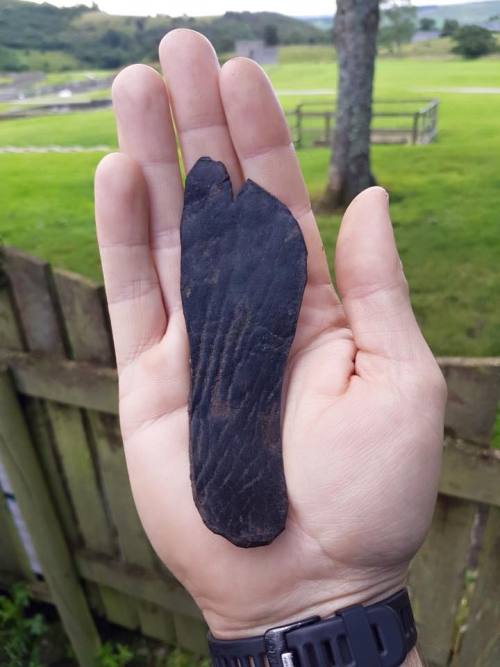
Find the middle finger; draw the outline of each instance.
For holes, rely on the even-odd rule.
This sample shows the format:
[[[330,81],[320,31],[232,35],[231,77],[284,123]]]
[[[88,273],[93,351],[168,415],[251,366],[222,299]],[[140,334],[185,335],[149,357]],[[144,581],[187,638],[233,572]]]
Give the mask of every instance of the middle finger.
[[[160,46],[160,60],[170,96],[171,105],[184,163],[185,171],[188,172],[200,157],[207,156],[224,163],[230,176],[234,192],[238,190],[242,182],[242,172],[231,140],[219,91],[219,78],[220,66],[215,52],[210,42],[201,34],[188,29],[177,29],[167,33]]]

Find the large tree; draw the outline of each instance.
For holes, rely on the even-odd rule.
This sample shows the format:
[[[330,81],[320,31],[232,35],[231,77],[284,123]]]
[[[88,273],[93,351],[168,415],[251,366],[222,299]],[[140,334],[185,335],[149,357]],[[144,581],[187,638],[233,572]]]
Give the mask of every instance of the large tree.
[[[388,8],[384,11],[382,18],[382,24],[379,31],[379,43],[389,48],[390,51],[396,50],[399,55],[401,54],[402,45],[411,41],[417,29],[417,12],[416,8],[412,6],[410,1],[403,2],[399,0],[398,3],[392,2]],[[432,20],[428,18],[423,20],[431,23],[431,27],[423,28],[427,30],[432,29]]]
[[[324,198],[325,208],[333,208],[347,204],[361,191],[375,182],[370,165],[370,133],[374,68],[379,20],[379,0],[337,0],[337,9],[334,32],[338,59],[338,78],[336,120],[329,171],[328,185]]]

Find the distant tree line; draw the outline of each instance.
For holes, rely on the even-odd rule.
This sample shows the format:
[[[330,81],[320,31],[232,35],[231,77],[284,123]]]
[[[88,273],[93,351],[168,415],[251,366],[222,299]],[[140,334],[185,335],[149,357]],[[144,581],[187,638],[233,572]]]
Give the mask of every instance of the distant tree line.
[[[396,3],[389,0],[381,3],[383,7],[378,34],[378,44],[396,55],[401,53],[403,44],[410,42],[418,29],[424,32],[437,32],[438,28],[436,20],[429,17],[422,17],[418,22],[416,7],[412,6],[410,0]],[[494,33],[484,27],[476,25],[460,25],[458,21],[453,19],[446,19],[443,23],[439,35],[443,37],[451,37],[455,43],[452,51],[467,58],[475,58],[495,52],[498,48]]]
[[[68,54],[82,65],[98,68],[115,68],[133,61],[156,61],[158,42],[165,33],[175,28],[186,27],[198,30],[209,38],[218,52],[222,53],[234,50],[236,39],[263,39],[268,45],[285,44],[314,44],[331,42],[331,34],[301,20],[270,12],[227,12],[222,16],[198,19],[186,16],[180,17],[125,17],[109,15],[99,11],[97,7],[80,6],[60,9],[48,4],[37,4],[15,0],[3,0],[0,4],[0,69],[24,69],[23,53],[29,50],[40,51],[59,51]]]
[[[0,70],[9,71],[28,69],[68,69],[76,67],[117,68],[132,61],[154,61],[157,57],[157,46],[163,35],[174,28],[185,27],[200,31],[210,39],[219,54],[232,52],[238,39],[262,39],[269,46],[280,44],[315,44],[332,42],[332,31],[319,28],[311,23],[272,12],[227,12],[222,16],[212,18],[174,17],[135,17],[113,16],[99,11],[96,5],[59,8],[49,4],[38,4],[17,0],[0,0]],[[426,16],[418,20],[416,8],[409,1],[381,0],[380,27],[378,31],[378,45],[397,55],[401,53],[403,44],[410,42],[418,29],[429,32],[437,30],[436,20]],[[478,26],[461,26],[457,21],[446,19],[441,28],[441,37],[451,37],[455,42],[454,51],[469,59],[496,51],[496,40],[491,32]]]

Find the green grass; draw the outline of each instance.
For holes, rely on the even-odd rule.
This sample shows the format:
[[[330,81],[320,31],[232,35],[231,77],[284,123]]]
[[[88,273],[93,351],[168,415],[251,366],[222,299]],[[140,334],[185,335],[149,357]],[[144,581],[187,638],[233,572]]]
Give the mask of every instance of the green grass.
[[[413,43],[403,44],[397,56],[398,58],[421,59],[462,60],[452,50],[456,43],[449,37],[441,37],[443,38],[425,40]],[[288,45],[279,47],[278,60],[279,65],[295,63],[330,63],[336,59],[336,51],[327,44],[319,44],[317,45]],[[394,58],[396,54],[385,47],[381,46],[378,53],[381,58]],[[490,59],[498,59],[499,53],[489,56]],[[500,48],[500,35],[496,35],[497,42]]]
[[[380,183],[389,189],[397,240],[411,287],[414,307],[434,352],[443,355],[500,355],[500,310],[497,306],[500,289],[499,255],[500,183],[497,158],[500,153],[500,95],[440,94],[439,140],[431,146],[376,146],[373,150],[374,171]],[[94,232],[92,205],[92,175],[100,154],[73,155],[0,155],[0,236],[6,243],[18,246],[66,268],[100,279]],[[500,86],[498,62],[483,60],[477,62],[397,60],[382,59],[377,65],[376,96],[382,98],[428,97],[424,89],[455,86]],[[0,123],[0,144],[116,144],[111,110]],[[267,68],[277,89],[329,88],[335,86],[335,64],[292,63]],[[298,152],[310,192],[316,200],[324,188],[329,154],[327,149],[307,149]],[[319,222],[325,243],[331,254],[340,216],[319,216]],[[287,109],[304,98],[299,95],[281,98]]]
[[[76,83],[89,80],[89,79],[96,80],[104,79],[114,74],[114,70],[72,70],[74,71],[54,72],[49,72],[40,84],[42,86],[58,85]]]
[[[432,39],[411,43],[403,44],[397,56],[405,58],[434,59],[438,58],[443,59],[451,59],[460,60],[460,57],[453,53],[455,43],[451,37],[442,37],[437,39]],[[394,53],[383,47],[379,48],[379,55],[383,57],[393,57]],[[498,59],[499,55],[497,52],[487,57],[490,59]],[[497,44],[500,48],[500,35],[496,35]]]
[[[449,37],[442,37],[444,38],[424,40],[419,42],[403,44],[400,50],[399,56],[403,57],[418,58],[426,58],[455,59],[458,57],[451,52],[454,45],[453,40]],[[382,46],[379,50],[379,55],[383,57],[390,57],[394,55],[390,50]]]
[[[51,261],[56,265],[70,269],[96,279],[101,279],[94,232],[92,192],[93,171],[102,154],[40,154],[0,155],[0,199],[2,206],[0,225],[0,242],[22,248],[31,253]]]
[[[378,59],[376,69],[375,96],[406,96],[426,88],[462,86],[500,86],[500,69],[498,59],[483,59],[476,61],[468,61],[460,59],[448,60],[435,60],[430,63],[417,59],[394,58]],[[310,89],[335,88],[337,76],[335,63],[299,63],[270,65],[266,68],[274,84],[277,89]]]
[[[500,315],[498,307],[499,274],[498,269],[498,203],[500,199],[500,182],[494,180],[496,156],[484,157],[485,149],[479,163],[475,164],[473,174],[469,170],[475,154],[471,151],[465,155],[460,146],[446,148],[437,145],[430,147],[375,147],[373,152],[375,172],[381,184],[387,188],[391,196],[391,210],[399,249],[412,292],[412,302],[429,343],[437,355],[500,355]],[[318,195],[323,187],[328,159],[327,149],[313,149],[300,154],[301,160],[313,198]],[[332,251],[340,217],[318,216],[325,246]],[[429,179],[429,165],[439,149],[440,175]]]
[[[62,116],[56,115],[4,121],[0,123],[0,145],[31,146],[44,146],[53,144],[66,146],[71,145],[93,146],[98,145],[112,145],[116,143],[114,123],[112,111],[108,109],[88,112],[76,112]]]
[[[294,45],[280,46],[278,52],[278,63],[281,65],[287,65],[293,63],[330,63],[335,60],[336,52],[330,45]]]

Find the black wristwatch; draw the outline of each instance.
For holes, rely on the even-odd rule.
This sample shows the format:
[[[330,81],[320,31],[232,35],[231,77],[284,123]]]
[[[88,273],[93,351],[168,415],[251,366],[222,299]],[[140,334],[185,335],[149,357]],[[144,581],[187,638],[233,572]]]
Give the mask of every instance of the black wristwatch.
[[[417,632],[407,589],[403,589],[386,599],[368,606],[356,605],[337,611],[334,616],[322,620],[317,616],[284,626],[270,629],[262,636],[232,640],[217,640],[209,632],[208,641],[213,667],[311,667],[399,667],[416,644]]]

